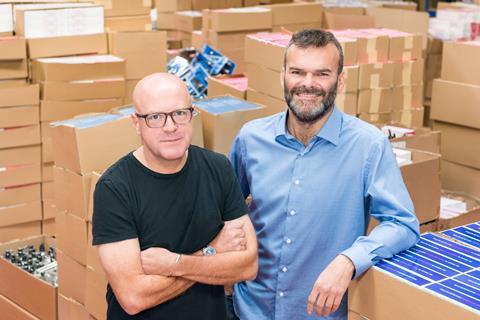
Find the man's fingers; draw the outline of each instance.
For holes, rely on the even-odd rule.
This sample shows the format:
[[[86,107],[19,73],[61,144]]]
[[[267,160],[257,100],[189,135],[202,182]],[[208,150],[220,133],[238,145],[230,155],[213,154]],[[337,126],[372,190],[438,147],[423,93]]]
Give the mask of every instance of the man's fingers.
[[[336,312],[338,309],[341,303],[343,296],[343,295],[339,296],[336,296],[334,301],[333,303],[332,312]]]
[[[327,296],[325,293],[325,292],[320,291],[318,299],[315,305],[316,314],[320,316],[322,314],[323,308],[325,304],[327,297]]]
[[[325,304],[324,313],[325,317],[328,317],[329,315],[332,311],[333,303],[334,305],[335,296],[331,295],[329,295],[326,300]],[[322,311],[320,310],[319,310],[320,312]]]
[[[315,285],[314,287],[308,298],[307,305],[307,310],[308,314],[312,314],[314,308],[318,297],[318,289]]]

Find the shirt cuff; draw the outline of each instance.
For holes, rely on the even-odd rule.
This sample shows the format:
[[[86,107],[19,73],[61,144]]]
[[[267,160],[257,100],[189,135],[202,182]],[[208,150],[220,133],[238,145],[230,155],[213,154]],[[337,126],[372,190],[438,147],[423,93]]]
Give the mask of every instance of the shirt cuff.
[[[356,279],[372,266],[373,266],[373,262],[371,260],[369,256],[369,254],[367,254],[362,250],[359,248],[353,246],[340,253],[343,255],[347,257],[351,260],[354,265],[355,269],[355,271],[353,279]]]

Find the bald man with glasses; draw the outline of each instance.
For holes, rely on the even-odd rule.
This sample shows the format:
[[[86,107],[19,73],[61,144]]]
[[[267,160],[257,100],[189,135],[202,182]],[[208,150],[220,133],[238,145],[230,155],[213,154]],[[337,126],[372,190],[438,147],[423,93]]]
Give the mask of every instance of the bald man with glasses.
[[[93,244],[97,246],[101,262],[109,282],[107,289],[108,319],[193,319],[226,319],[223,285],[255,278],[257,271],[257,245],[254,229],[248,217],[246,207],[234,173],[227,158],[222,155],[191,145],[192,133],[192,117],[196,114],[183,81],[173,75],[159,73],[148,76],[140,81],[134,91],[133,99],[135,110],[132,120],[135,130],[142,140],[142,146],[122,158],[105,172],[97,184],[94,195]]]

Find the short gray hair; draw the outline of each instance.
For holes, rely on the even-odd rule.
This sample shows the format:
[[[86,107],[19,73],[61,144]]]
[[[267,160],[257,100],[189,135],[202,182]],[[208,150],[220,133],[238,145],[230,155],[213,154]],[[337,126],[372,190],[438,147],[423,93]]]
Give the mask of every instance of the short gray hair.
[[[329,44],[334,44],[337,49],[339,54],[338,69],[338,74],[342,74],[343,68],[344,56],[342,47],[338,41],[332,33],[327,31],[316,29],[304,29],[293,34],[291,39],[288,44],[284,56],[284,67],[286,67],[286,61],[288,49],[293,45],[297,47],[305,49],[310,47],[319,48],[325,47]]]

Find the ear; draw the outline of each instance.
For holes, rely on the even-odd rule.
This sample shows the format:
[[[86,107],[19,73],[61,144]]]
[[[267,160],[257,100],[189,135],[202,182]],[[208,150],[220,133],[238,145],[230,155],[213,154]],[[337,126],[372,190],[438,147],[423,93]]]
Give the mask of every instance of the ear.
[[[140,136],[141,135],[139,119],[138,118],[135,114],[131,114],[130,117],[131,117],[132,123],[134,127],[137,134],[138,135]]]
[[[282,89],[284,89],[284,85],[285,73],[285,67],[282,67],[282,69],[280,73],[280,82]]]
[[[342,73],[338,76],[337,91],[338,92],[342,92],[343,89],[345,84],[345,73],[343,70]]]

